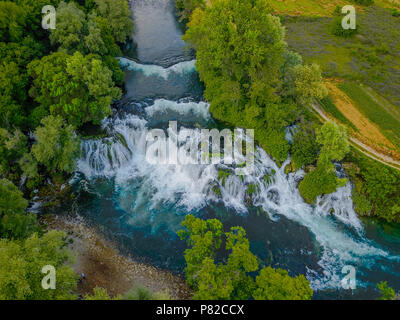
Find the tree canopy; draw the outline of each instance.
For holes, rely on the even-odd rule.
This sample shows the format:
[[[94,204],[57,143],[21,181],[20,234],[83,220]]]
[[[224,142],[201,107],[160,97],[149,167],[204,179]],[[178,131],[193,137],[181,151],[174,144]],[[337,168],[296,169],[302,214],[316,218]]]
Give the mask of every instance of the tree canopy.
[[[56,231],[51,231],[40,237],[36,234],[25,240],[20,242],[10,241],[4,239],[0,240],[0,299],[5,300],[65,300],[76,299],[75,291],[78,277],[73,270],[68,264],[74,261],[70,251],[65,248],[64,238],[66,234]],[[56,270],[56,290],[44,290],[42,287],[42,280],[44,276],[41,269],[47,265],[52,265]]]
[[[342,187],[347,183],[347,179],[340,179],[336,177],[333,161],[341,161],[346,155],[350,151],[350,147],[347,134],[347,129],[342,125],[338,125],[334,122],[328,121],[318,130],[317,129],[316,141],[321,147],[318,157],[316,170],[308,173],[299,185],[299,190],[304,199],[309,203],[313,203],[319,195],[333,193],[338,187]]]
[[[36,216],[33,214],[29,214],[25,212],[29,202],[23,198],[23,195],[13,183],[5,179],[0,179],[0,238],[15,239],[20,239],[25,238],[38,229],[36,225]]]
[[[31,96],[39,103],[43,106],[47,108],[52,115],[61,115],[71,124],[78,127],[87,122],[91,122],[98,123],[111,113],[110,104],[121,96],[121,92],[119,88],[114,87],[114,83],[112,79],[112,73],[101,61],[92,55],[83,56],[78,50],[73,56],[69,55],[63,52],[54,53],[39,60],[34,61],[28,65],[28,73],[33,79],[33,86],[30,91]]]
[[[79,142],[72,126],[66,124],[60,116],[48,116],[41,121],[42,126],[38,127],[35,132],[36,142],[32,147],[32,153],[39,163],[45,165],[50,172],[56,172],[56,170],[68,172],[72,172],[75,167],[75,161],[79,151]]]
[[[267,2],[261,0],[247,1],[231,0],[216,0],[208,7],[191,1],[181,1],[180,5],[192,12],[192,6],[196,8],[191,15],[187,31],[183,38],[191,44],[196,51],[197,60],[196,64],[200,77],[206,87],[204,95],[211,104],[210,111],[218,119],[240,127],[255,129],[255,137],[262,147],[278,161],[282,161],[287,158],[290,147],[284,132],[285,127],[295,122],[303,106],[298,107],[296,103],[307,103],[315,97],[323,96],[326,92],[318,66],[302,66],[301,57],[289,50],[285,41],[285,30],[278,17],[272,15]]]
[[[268,299],[307,300],[312,298],[313,293],[309,283],[303,275],[291,278],[286,271],[280,269],[264,268],[259,271],[259,264],[257,258],[250,250],[250,244],[244,229],[240,227],[232,227],[229,232],[224,233],[222,223],[216,219],[202,220],[191,215],[187,215],[183,223],[184,229],[179,231],[178,234],[182,240],[186,240],[189,247],[185,252],[185,258],[187,265],[185,270],[187,282],[195,291],[195,299],[207,300],[220,299],[257,299],[264,300]],[[220,252],[224,244],[224,249],[229,252],[228,256],[222,259],[216,252]],[[251,274],[260,271],[255,280]]]

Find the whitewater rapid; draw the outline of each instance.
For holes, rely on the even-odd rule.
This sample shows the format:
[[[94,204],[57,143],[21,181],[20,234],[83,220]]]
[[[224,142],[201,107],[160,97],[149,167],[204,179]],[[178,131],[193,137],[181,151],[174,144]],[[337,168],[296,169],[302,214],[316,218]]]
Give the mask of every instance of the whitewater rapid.
[[[315,206],[305,203],[300,195],[297,187],[305,172],[301,170],[295,173],[285,174],[285,167],[291,162],[289,157],[280,168],[261,147],[257,147],[255,154],[255,169],[253,174],[241,177],[234,174],[234,168],[223,164],[215,165],[151,165],[146,159],[146,136],[153,123],[166,126],[168,121],[190,116],[194,126],[202,120],[206,122],[210,120],[209,106],[206,102],[180,101],[171,101],[163,99],[158,99],[144,106],[144,113],[117,115],[113,118],[105,119],[102,125],[108,134],[107,138],[87,140],[82,142],[82,157],[78,162],[78,170],[90,181],[100,178],[114,179],[119,196],[117,200],[121,208],[132,213],[131,223],[139,223],[144,217],[136,213],[143,207],[153,210],[166,206],[189,212],[220,202],[226,207],[234,209],[240,214],[246,215],[250,206],[261,208],[272,220],[279,220],[283,216],[307,228],[322,249],[321,257],[318,263],[323,270],[322,274],[313,270],[308,270],[307,278],[311,281],[313,289],[338,288],[343,277],[341,270],[344,265],[362,266],[366,268],[375,264],[380,259],[397,259],[367,239],[364,235],[362,224],[354,211],[351,196],[352,185],[349,183],[332,194],[319,197]],[[120,59],[121,66],[151,76],[159,76],[167,80],[170,73],[182,73],[194,71],[194,62],[181,63],[170,68],[148,65],[141,65],[128,59]],[[178,227],[181,218],[169,213],[162,222],[167,224],[173,229]],[[137,196],[133,196],[130,190],[135,183]],[[249,192],[250,185],[253,191]]]
[[[143,73],[144,76],[148,77],[153,76],[157,76],[166,80],[168,79],[170,75],[175,74],[181,74],[189,73],[195,71],[195,60],[188,61],[184,61],[167,68],[162,67],[162,66],[146,64],[140,64],[133,60],[121,57],[118,59],[122,67],[127,70],[139,72]]]

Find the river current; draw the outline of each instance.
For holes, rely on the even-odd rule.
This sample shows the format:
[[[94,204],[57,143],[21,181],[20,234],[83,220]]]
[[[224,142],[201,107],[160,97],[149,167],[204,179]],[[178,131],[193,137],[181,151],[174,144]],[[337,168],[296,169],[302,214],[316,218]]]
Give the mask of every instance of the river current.
[[[74,178],[70,181],[78,195],[73,207],[77,214],[98,227],[132,257],[175,272],[182,272],[185,266],[184,257],[185,244],[175,235],[187,213],[200,217],[221,219],[226,229],[238,225],[243,226],[250,241],[252,252],[258,256],[260,264],[287,269],[291,275],[305,274],[316,293],[315,298],[377,298],[376,284],[383,280],[396,289],[400,290],[400,240],[398,227],[371,220],[361,221],[354,212],[351,197],[351,183],[332,194],[319,198],[315,207],[303,202],[296,185],[304,175],[303,171],[286,174],[284,169],[290,158],[279,168],[262,148],[257,148],[254,173],[242,178],[234,174],[231,167],[223,165],[150,165],[145,156],[147,130],[154,128],[168,129],[169,121],[177,121],[180,128],[219,128],[209,112],[209,105],[202,97],[203,87],[196,72],[194,53],[187,49],[182,39],[183,27],[176,18],[172,0],[132,0],[131,5],[135,22],[135,49],[127,56],[118,58],[125,72],[126,94],[118,104],[118,112],[102,124],[107,137],[85,140],[82,144],[82,154]],[[341,271],[345,265],[355,267],[357,290],[343,290],[341,280],[347,275]],[[337,164],[337,175],[343,175],[342,169]],[[220,169],[232,174],[220,176]],[[250,184],[255,192],[249,193]]]

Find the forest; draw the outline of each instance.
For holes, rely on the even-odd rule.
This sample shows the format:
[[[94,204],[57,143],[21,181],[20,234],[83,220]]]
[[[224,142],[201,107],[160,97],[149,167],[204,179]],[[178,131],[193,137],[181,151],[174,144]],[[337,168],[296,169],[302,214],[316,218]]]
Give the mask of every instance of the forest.
[[[122,56],[125,45],[130,41],[135,27],[127,0],[17,0],[0,2],[0,300],[28,300],[77,299],[77,284],[79,276],[73,271],[74,253],[66,247],[66,233],[49,229],[41,224],[36,214],[27,212],[29,200],[39,194],[45,196],[62,189],[72,176],[81,153],[81,142],[89,127],[99,126],[104,119],[114,114],[113,105],[124,95],[124,73],[116,57]],[[283,17],[276,15],[268,0],[176,0],[176,7],[186,28],[183,40],[196,51],[196,68],[205,87],[204,98],[209,102],[211,115],[225,126],[254,129],[256,142],[281,166],[290,154],[292,160],[285,170],[289,173],[304,169],[305,175],[298,187],[301,195],[308,204],[315,205],[319,196],[332,193],[351,181],[354,186],[352,193],[355,209],[359,215],[379,218],[389,222],[400,222],[400,172],[361,154],[351,146],[348,126],[338,121],[321,122],[312,111],[314,103],[329,100],[329,92],[325,85],[323,71],[317,63],[310,62],[289,46]],[[185,253],[185,277],[195,299],[232,300],[311,300],[314,294],[305,275],[291,276],[286,270],[265,265],[251,252],[246,230],[237,225],[225,233],[223,223],[216,219],[203,220],[187,214],[178,235],[187,245]],[[168,295],[137,288],[122,296],[111,297],[106,289],[99,287],[83,298],[89,300],[126,299],[130,300],[169,299]],[[43,265],[53,265],[57,270],[57,290],[43,290],[41,286]],[[43,30],[41,7],[51,4],[57,8],[57,29]],[[393,299],[395,291],[382,282],[378,286],[384,299]],[[333,19],[332,29],[335,36],[347,38],[355,35],[336,31],[339,19]],[[349,178],[338,178],[335,166],[341,162]],[[292,141],[286,139],[286,128],[296,126]],[[370,5],[372,1],[356,0],[357,5]]]

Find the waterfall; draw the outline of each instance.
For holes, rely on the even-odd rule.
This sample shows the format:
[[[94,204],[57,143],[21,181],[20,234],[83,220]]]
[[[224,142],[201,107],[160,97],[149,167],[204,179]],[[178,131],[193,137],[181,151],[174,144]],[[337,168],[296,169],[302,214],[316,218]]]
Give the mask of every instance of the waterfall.
[[[195,60],[181,62],[170,67],[166,68],[156,65],[151,65],[141,64],[129,59],[125,58],[118,58],[122,68],[127,70],[141,72],[147,77],[153,76],[157,76],[167,80],[171,74],[180,74],[180,75],[193,72],[195,71]]]
[[[176,229],[182,219],[171,213],[173,207],[180,212],[192,212],[217,202],[234,209],[241,214],[246,214],[250,205],[261,208],[276,222],[283,216],[307,228],[322,249],[319,264],[323,270],[322,276],[314,270],[309,270],[307,277],[311,282],[314,289],[339,287],[342,267],[347,264],[367,267],[376,264],[378,259],[396,259],[367,239],[363,233],[363,227],[353,208],[350,183],[331,194],[318,197],[316,205],[312,206],[304,202],[297,188],[299,182],[304,176],[304,171],[286,174],[284,169],[290,162],[290,157],[280,168],[261,147],[257,147],[255,154],[255,171],[249,176],[236,176],[232,166],[222,164],[216,165],[151,165],[146,159],[146,134],[155,120],[166,121],[186,117],[210,120],[209,105],[203,102],[180,102],[161,99],[146,107],[142,115],[128,114],[104,120],[103,125],[109,137],[96,140],[87,140],[82,142],[82,157],[78,163],[78,171],[84,174],[87,179],[105,178],[114,179],[118,206],[127,212],[132,213],[131,222],[139,225],[151,211],[166,207],[164,216],[157,223],[167,224],[172,230]],[[119,59],[124,66],[149,75],[157,74],[166,79],[171,72],[185,72],[194,68],[194,62],[181,63],[170,68],[140,65],[130,60]],[[343,174],[339,169],[338,174]]]

